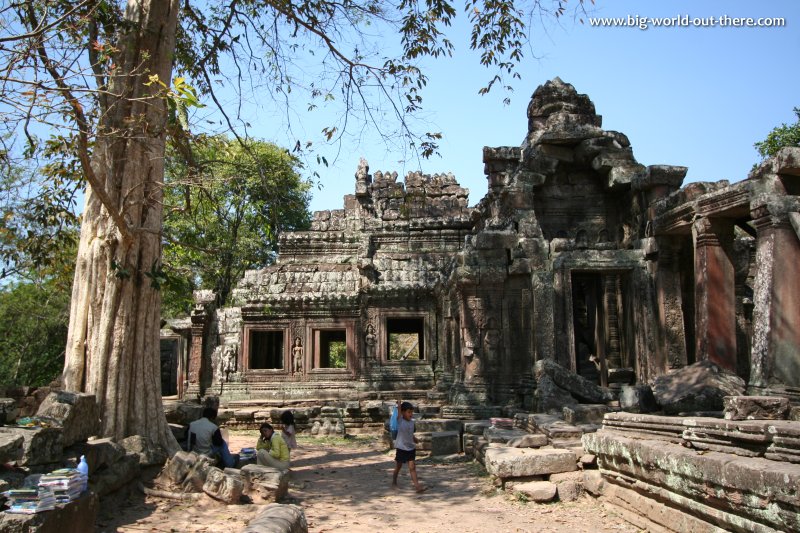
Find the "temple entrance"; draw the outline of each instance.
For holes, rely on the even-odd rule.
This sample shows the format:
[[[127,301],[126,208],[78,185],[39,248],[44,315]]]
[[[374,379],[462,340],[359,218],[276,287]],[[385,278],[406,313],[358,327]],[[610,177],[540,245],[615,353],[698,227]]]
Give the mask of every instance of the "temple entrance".
[[[572,273],[572,314],[574,337],[575,370],[581,376],[603,386],[611,384],[631,382],[635,377],[633,366],[633,358],[628,354],[631,343],[626,326],[630,321],[627,315],[628,307],[625,303],[627,292],[628,277],[625,273],[615,272],[605,273],[591,272]]]
[[[172,396],[178,394],[177,387],[178,365],[179,346],[180,344],[178,339],[166,338],[160,339],[160,357],[161,379],[161,390],[162,396]]]

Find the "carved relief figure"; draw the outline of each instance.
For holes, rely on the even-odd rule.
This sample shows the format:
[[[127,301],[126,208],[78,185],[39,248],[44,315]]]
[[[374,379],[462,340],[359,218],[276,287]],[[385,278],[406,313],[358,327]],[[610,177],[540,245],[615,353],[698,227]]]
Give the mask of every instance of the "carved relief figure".
[[[300,337],[296,337],[294,342],[294,346],[292,350],[293,366],[293,374],[303,374],[303,350],[302,343]]]
[[[230,375],[236,371],[238,349],[236,345],[231,344],[217,346],[214,350],[213,356],[216,357],[217,361],[216,377],[219,382],[230,381]]]
[[[366,356],[368,360],[376,360],[376,352],[375,347],[377,343],[377,339],[375,334],[373,325],[368,323],[366,330],[365,336]]]

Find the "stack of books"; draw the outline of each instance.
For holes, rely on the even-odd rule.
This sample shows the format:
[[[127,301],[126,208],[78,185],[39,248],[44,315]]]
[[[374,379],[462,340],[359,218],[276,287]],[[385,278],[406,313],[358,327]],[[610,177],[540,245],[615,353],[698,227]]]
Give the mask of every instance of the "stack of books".
[[[240,461],[252,460],[256,458],[256,449],[247,447],[241,449],[239,454],[240,458]]]
[[[57,502],[53,492],[45,489],[14,489],[3,492],[3,495],[8,499],[7,503],[10,507],[5,511],[9,513],[31,514],[54,509]]]
[[[86,485],[85,477],[77,469],[69,468],[63,468],[41,476],[39,483],[39,489],[52,491],[54,495],[56,503],[61,504],[68,503],[78,498],[84,490]]]

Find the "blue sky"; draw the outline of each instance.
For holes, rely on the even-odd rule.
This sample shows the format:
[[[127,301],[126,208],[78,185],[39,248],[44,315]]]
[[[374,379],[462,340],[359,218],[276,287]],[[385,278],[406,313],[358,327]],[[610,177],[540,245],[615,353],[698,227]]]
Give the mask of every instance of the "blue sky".
[[[470,204],[474,206],[487,191],[481,158],[483,146],[520,145],[527,131],[526,107],[534,88],[557,75],[591,97],[606,129],[621,131],[630,138],[636,158],[642,164],[671,164],[689,166],[687,181],[742,180],[759,157],[752,146],[778,124],[794,122],[793,107],[800,106],[800,53],[800,3],[794,0],[757,2],[738,0],[712,1],[646,1],[598,0],[590,16],[607,17],[671,17],[688,15],[691,19],[715,17],[784,17],[785,27],[651,27],[645,30],[629,27],[593,27],[568,19],[533,30],[536,58],[529,52],[522,65],[522,80],[515,81],[511,105],[503,105],[501,92],[478,97],[478,91],[491,74],[480,66],[466,47],[467,30],[463,19],[452,32],[457,49],[454,59],[429,63],[429,80],[424,103],[431,129],[444,133],[440,158],[402,163],[403,153],[389,149],[367,130],[357,142],[347,142],[335,157],[333,150],[323,151],[332,166],[319,169],[321,190],[316,190],[311,205],[312,210],[342,208],[342,196],[354,192],[354,173],[361,155],[367,159],[372,170],[397,171],[400,175],[420,169],[427,173],[453,172],[460,183],[470,189]],[[258,129],[253,134],[286,145],[280,134]],[[317,123],[318,117],[309,118],[308,128]]]

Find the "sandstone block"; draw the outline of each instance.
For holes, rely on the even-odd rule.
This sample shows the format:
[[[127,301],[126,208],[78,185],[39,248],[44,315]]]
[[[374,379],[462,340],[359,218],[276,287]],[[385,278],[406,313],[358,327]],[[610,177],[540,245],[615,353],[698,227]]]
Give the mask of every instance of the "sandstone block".
[[[541,449],[500,447],[502,448],[487,448],[485,454],[485,465],[488,473],[500,478],[523,477],[573,471],[577,469],[575,454],[569,450],[557,449]]]
[[[583,494],[583,487],[581,483],[574,481],[566,481],[557,484],[557,491],[559,500],[564,502],[575,501]]]
[[[583,478],[582,480],[585,490],[594,496],[599,496],[603,493],[605,482],[601,473],[599,470],[587,470],[583,472]]]
[[[16,427],[0,427],[0,436],[9,436],[9,438],[23,437],[22,453],[16,463],[21,466],[30,466],[57,462],[61,460],[63,449],[63,436],[61,428],[38,428]]]
[[[614,398],[609,390],[598,386],[592,382],[572,372],[550,359],[542,359],[537,361],[534,367],[534,372],[538,383],[544,375],[549,375],[557,386],[567,391],[576,398],[584,402],[591,403],[604,403]]]
[[[610,412],[610,408],[603,404],[582,404],[574,406],[565,406],[563,409],[563,415],[564,419],[567,423],[576,425],[581,424],[601,424],[605,414]]]
[[[21,435],[10,433],[0,433],[0,463],[3,464],[18,460],[22,456],[24,439]]]
[[[514,491],[525,495],[528,499],[537,503],[544,503],[552,501],[556,496],[557,492],[557,488],[555,484],[548,481],[532,481],[534,482],[519,483],[514,486]]]
[[[120,443],[127,452],[137,454],[139,458],[139,462],[141,466],[163,465],[167,459],[167,454],[160,446],[152,442],[149,438],[139,435],[135,435],[123,439]]]
[[[433,432],[431,435],[431,456],[440,456],[456,454],[462,451],[460,444],[460,433],[457,431],[446,431],[442,432]]]
[[[745,383],[739,376],[724,370],[709,361],[705,360],[682,368],[655,379],[653,385],[653,392],[657,402],[667,414],[675,414],[686,412],[723,411],[723,397],[728,396],[741,396],[745,390]]]
[[[16,401],[12,398],[0,398],[0,425],[14,423],[19,413]]]
[[[200,419],[202,416],[203,406],[195,403],[175,402],[165,402],[164,405],[165,414],[168,422],[172,424],[187,425],[196,420]]]
[[[301,506],[290,504],[285,505],[277,504],[269,504],[257,516],[250,521],[242,533],[308,533],[308,524],[303,510]]]
[[[476,435],[483,435],[486,428],[491,426],[491,423],[488,419],[483,421],[471,422],[466,422],[463,426],[465,434]]]
[[[548,444],[548,439],[546,435],[542,434],[529,434],[513,438],[507,442],[507,446],[518,448],[537,448]]]
[[[723,398],[724,412],[724,418],[728,420],[778,420],[785,419],[788,415],[790,406],[788,398],[771,396],[727,396]]]
[[[639,413],[649,413],[657,410],[658,408],[653,392],[649,385],[623,385],[621,391],[619,399],[621,409],[628,412]]]
[[[484,436],[489,443],[502,443],[504,444],[515,438],[518,438],[527,435],[526,431],[518,429],[504,429],[491,426],[484,429]]]
[[[89,486],[100,498],[123,487],[138,477],[140,473],[138,454],[131,453],[124,456],[118,461],[107,467],[97,471],[89,477]]]
[[[556,412],[560,413],[565,405],[577,405],[578,403],[570,393],[557,385],[555,381],[548,375],[543,375],[537,378],[537,386],[534,395],[536,410],[542,412],[551,413]]]
[[[415,425],[417,433],[424,432],[436,432],[455,431],[460,433],[462,428],[462,422],[458,420],[444,419],[427,418],[415,420]]]
[[[61,425],[63,433],[63,446],[69,446],[74,443],[81,442],[98,433],[100,428],[100,413],[94,395],[88,394],[59,391],[52,392],[44,399],[37,412],[37,416],[49,417],[58,421]]]
[[[255,496],[258,496],[261,500],[271,502],[277,502],[283,499],[287,495],[289,484],[289,475],[287,471],[282,471],[275,468],[251,464],[243,467],[241,471],[244,483],[243,492],[255,500]]]
[[[97,469],[112,465],[126,455],[126,451],[123,446],[109,438],[92,439],[84,443],[73,445],[69,451],[77,462],[81,455],[85,455],[89,470],[90,477]]]
[[[233,469],[228,469],[224,472],[216,467],[211,467],[208,471],[202,491],[212,497],[228,504],[235,504],[239,503],[243,492],[244,484],[241,473]]]

